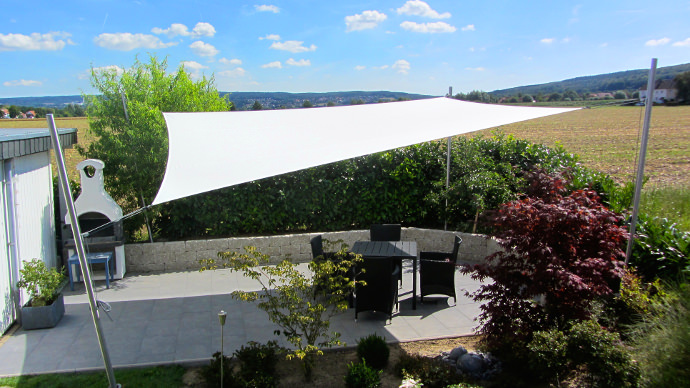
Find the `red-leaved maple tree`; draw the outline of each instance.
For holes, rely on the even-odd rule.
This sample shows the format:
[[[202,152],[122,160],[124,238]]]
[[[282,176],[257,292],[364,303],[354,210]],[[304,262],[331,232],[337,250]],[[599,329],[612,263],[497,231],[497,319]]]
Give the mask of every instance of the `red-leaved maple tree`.
[[[528,341],[534,331],[555,328],[564,329],[568,323],[589,318],[592,300],[613,293],[623,273],[623,245],[629,235],[622,225],[623,217],[602,206],[597,194],[590,190],[577,190],[565,196],[565,180],[559,176],[550,176],[541,170],[528,175],[529,185],[526,198],[504,204],[493,216],[492,223],[500,231],[496,236],[504,250],[488,257],[486,263],[463,269],[477,279],[492,278],[493,282],[483,285],[472,296],[476,301],[485,302],[482,307],[480,332],[486,335],[488,344],[497,344],[503,341]]]

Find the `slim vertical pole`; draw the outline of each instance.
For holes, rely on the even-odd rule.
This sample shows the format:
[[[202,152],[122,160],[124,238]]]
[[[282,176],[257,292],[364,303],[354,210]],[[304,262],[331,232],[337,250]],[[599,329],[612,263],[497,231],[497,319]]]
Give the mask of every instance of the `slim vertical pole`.
[[[446,193],[448,192],[449,188],[450,177],[451,149],[451,137],[447,137],[447,160],[446,183]],[[444,227],[444,231],[447,231],[448,198],[446,194],[445,205],[445,214]],[[452,87],[453,86],[449,87],[449,92],[448,97],[452,99]]]
[[[447,160],[446,183],[446,193],[447,193],[449,189],[450,175],[451,153],[451,137],[447,137]],[[447,230],[448,207],[448,193],[446,194],[445,205],[445,212],[444,231]]]
[[[632,252],[640,201],[643,182],[645,161],[649,134],[649,128],[652,111],[655,75],[657,64],[657,58],[653,58],[652,61],[648,79],[646,104],[645,109],[645,115],[639,155],[639,160],[635,184],[635,189],[633,205],[633,210],[630,225],[630,233],[626,251],[625,265],[627,265],[632,254]]]
[[[221,355],[220,359],[221,377],[221,382],[220,387],[223,388],[224,384],[224,370],[223,366],[224,358],[224,333],[223,331],[224,325],[226,321],[227,313],[223,310],[222,310],[218,313],[219,321],[219,322],[221,326]]]
[[[85,251],[80,228],[76,214],[74,202],[72,198],[63,155],[58,133],[54,119],[53,114],[46,115],[51,132],[51,136],[57,164],[60,184],[62,188],[62,194],[67,207],[81,269],[82,274],[88,297],[90,309],[106,371],[110,388],[116,388],[120,386],[116,382],[105,338],[101,327],[97,309],[89,267],[87,264]]]

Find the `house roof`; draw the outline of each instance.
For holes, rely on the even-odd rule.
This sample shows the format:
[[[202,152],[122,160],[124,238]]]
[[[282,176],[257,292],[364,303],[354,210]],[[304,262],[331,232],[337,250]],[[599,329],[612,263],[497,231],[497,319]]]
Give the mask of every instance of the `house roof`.
[[[50,133],[48,129],[44,128],[0,128],[0,160],[4,160],[16,157],[48,151],[52,148]],[[77,143],[77,128],[65,128],[57,130],[62,148],[71,148],[72,145]]]
[[[654,88],[655,90],[666,89],[677,89],[677,87],[675,79],[659,79],[661,80],[656,80]],[[640,88],[640,90],[647,90],[647,83]]]

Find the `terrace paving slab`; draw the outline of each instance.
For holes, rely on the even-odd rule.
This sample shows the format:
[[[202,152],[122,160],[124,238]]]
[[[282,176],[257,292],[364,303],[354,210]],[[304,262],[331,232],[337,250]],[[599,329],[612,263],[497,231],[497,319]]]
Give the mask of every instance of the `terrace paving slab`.
[[[107,290],[104,281],[95,282],[96,298],[111,304],[112,310],[107,314],[99,310],[100,321],[112,363],[114,368],[168,364],[203,364],[209,361],[213,353],[220,350],[221,334],[218,313],[221,309],[228,313],[224,334],[224,353],[229,355],[249,341],[265,342],[276,339],[281,346],[288,346],[283,336],[278,337],[273,334],[279,327],[268,320],[267,315],[253,304],[236,300],[229,296],[231,292],[240,289],[247,291],[260,290],[259,283],[224,269],[214,271],[143,274],[129,274],[123,279],[113,281]],[[74,291],[65,291],[65,315],[55,328],[39,330],[25,330],[20,327],[6,333],[0,341],[0,377],[45,373],[105,370],[88,305],[88,300],[83,283],[76,283]],[[417,310],[412,310],[412,274],[411,265],[404,272],[403,287],[399,290],[400,306],[390,322],[385,314],[363,311],[356,322],[352,308],[331,318],[331,329],[341,333],[341,338],[350,346],[355,346],[358,339],[372,333],[384,336],[389,342],[400,342],[474,334],[475,318],[480,312],[479,305],[463,295],[465,290],[474,291],[481,283],[456,271],[457,304],[451,298],[435,297],[425,298],[425,304],[417,303]],[[307,271],[307,264],[298,264],[301,270]]]

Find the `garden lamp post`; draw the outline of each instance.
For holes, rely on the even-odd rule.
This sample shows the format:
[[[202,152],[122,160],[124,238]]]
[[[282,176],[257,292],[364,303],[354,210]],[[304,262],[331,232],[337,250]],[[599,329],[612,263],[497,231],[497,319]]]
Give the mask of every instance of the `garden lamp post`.
[[[219,321],[221,326],[221,350],[220,367],[221,385],[220,383],[221,388],[223,388],[224,378],[224,370],[223,366],[224,352],[224,339],[223,328],[225,324],[226,320],[227,314],[225,311],[221,310],[218,314]]]

